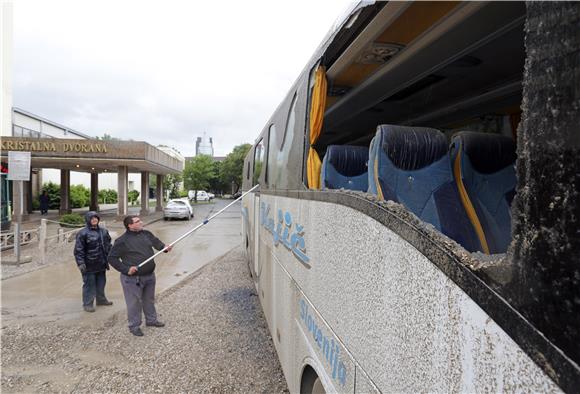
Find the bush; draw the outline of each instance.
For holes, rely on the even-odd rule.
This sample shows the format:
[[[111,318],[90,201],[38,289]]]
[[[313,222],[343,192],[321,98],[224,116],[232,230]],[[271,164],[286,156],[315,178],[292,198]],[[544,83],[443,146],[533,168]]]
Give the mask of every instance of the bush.
[[[179,192],[178,198],[188,197],[188,191],[184,190],[183,190]]]
[[[35,210],[39,210],[40,208],[40,203],[38,197],[33,199],[32,200],[32,209]]]
[[[110,189],[104,189],[99,191],[99,195],[98,198],[100,203],[108,204],[111,203],[117,203],[118,201],[118,195],[116,190]]]
[[[52,182],[43,185],[43,187],[40,193],[41,195],[43,191],[47,191],[49,198],[49,209],[59,209],[60,207],[60,186]]]
[[[89,205],[90,197],[90,190],[83,185],[74,185],[70,187],[70,198],[71,208],[81,208],[85,207]]]
[[[133,205],[137,200],[140,194],[139,191],[135,190],[132,190],[128,192],[128,198],[129,202]]]
[[[86,224],[85,221],[84,217],[78,214],[70,213],[72,214],[66,214],[61,216],[59,220],[60,223],[61,221],[61,227],[76,228],[84,226]]]

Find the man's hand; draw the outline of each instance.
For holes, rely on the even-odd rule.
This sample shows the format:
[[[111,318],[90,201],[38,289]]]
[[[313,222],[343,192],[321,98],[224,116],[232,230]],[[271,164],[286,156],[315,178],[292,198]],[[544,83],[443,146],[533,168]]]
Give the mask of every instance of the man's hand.
[[[172,250],[173,246],[174,245],[169,244],[171,245],[166,246],[165,251],[166,253]]]
[[[78,269],[80,270],[81,274],[85,274],[86,272],[86,264],[83,263],[78,265]]]
[[[136,274],[138,270],[138,267],[136,266],[132,266],[129,268],[128,275],[132,276],[130,275],[132,275]]]

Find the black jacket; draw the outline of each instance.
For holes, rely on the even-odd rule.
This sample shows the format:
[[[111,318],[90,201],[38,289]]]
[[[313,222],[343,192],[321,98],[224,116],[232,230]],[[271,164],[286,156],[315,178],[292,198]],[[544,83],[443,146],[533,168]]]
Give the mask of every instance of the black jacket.
[[[91,217],[98,217],[97,212],[89,211],[85,217],[87,225],[77,233],[74,254],[77,265],[85,264],[87,273],[101,272],[109,269],[107,261],[107,257],[111,249],[111,238],[107,230],[98,226],[93,229],[90,224]]]
[[[117,270],[123,274],[127,275],[130,267],[138,265],[155,254],[153,248],[160,250],[164,248],[165,244],[156,237],[150,232],[146,230],[142,230],[138,232],[127,230],[123,235],[116,239],[114,245],[109,254],[108,259],[109,263]],[[137,275],[147,275],[153,273],[156,265],[153,259],[137,270]]]

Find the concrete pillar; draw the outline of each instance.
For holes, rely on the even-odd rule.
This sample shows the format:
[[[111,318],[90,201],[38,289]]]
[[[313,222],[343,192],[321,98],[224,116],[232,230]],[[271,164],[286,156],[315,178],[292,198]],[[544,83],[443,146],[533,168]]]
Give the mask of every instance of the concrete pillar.
[[[38,199],[41,193],[42,187],[42,171],[43,170],[40,169],[32,171],[31,176],[31,187],[32,191],[31,200],[31,205],[33,200],[39,201]]]
[[[29,181],[24,183],[25,193],[24,197],[25,203],[25,213],[29,214],[33,212],[32,205],[33,194],[32,191],[32,186],[33,186],[31,181]],[[32,178],[32,173],[31,176]]]
[[[98,191],[99,193],[98,184],[98,173],[94,172],[96,173],[91,173],[91,177],[90,204],[89,209],[92,211],[99,211],[98,198]]]
[[[29,182],[23,181],[12,181],[12,202],[13,204],[12,221],[16,222],[29,219],[28,218],[27,202],[28,198],[27,197],[28,193],[27,191]],[[23,198],[21,202],[21,192],[23,194]]]
[[[156,212],[163,211],[163,205],[164,195],[163,184],[164,176],[160,174],[157,174],[156,199],[157,197],[156,205],[156,209],[154,210],[158,211]]]
[[[141,199],[141,208],[140,215],[145,216],[149,215],[149,172],[143,171],[141,174],[141,191],[140,195]]]
[[[72,212],[70,205],[70,170],[61,169],[60,194],[60,205],[59,214],[67,214]]]
[[[117,216],[126,216],[128,213],[128,168],[125,166],[118,166],[118,190],[117,188],[118,195],[118,205]]]

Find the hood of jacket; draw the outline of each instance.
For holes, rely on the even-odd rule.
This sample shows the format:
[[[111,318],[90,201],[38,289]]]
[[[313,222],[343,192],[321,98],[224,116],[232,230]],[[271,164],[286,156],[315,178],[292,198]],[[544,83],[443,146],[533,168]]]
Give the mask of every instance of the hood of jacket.
[[[90,222],[93,217],[97,217],[99,220],[100,223],[100,216],[94,211],[90,211],[86,213],[85,218],[86,226],[89,228],[91,228],[91,226]],[[97,226],[98,228],[98,225]]]

